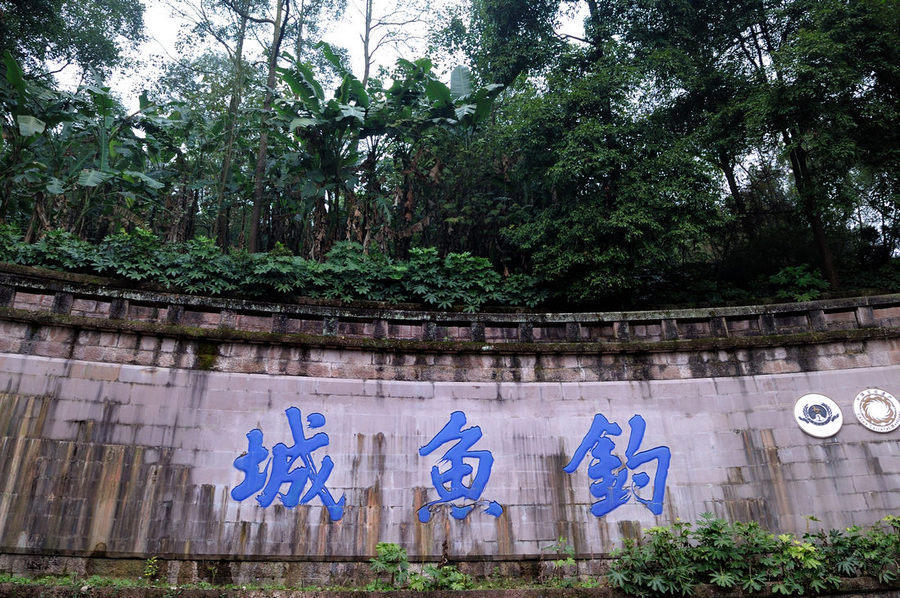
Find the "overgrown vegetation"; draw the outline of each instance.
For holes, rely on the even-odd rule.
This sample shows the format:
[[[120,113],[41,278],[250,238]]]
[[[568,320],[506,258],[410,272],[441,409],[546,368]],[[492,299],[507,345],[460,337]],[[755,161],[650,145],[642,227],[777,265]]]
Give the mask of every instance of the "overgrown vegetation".
[[[418,591],[445,590],[465,590],[473,588],[475,584],[469,576],[459,571],[456,567],[447,565],[441,566],[425,565],[420,572],[416,571],[411,571],[406,550],[394,543],[377,543],[376,548],[377,555],[371,561],[372,571],[379,575],[383,576],[367,585],[366,589],[372,591],[387,591],[399,589],[408,589]]]
[[[730,523],[707,514],[695,525],[679,521],[669,527],[655,527],[646,531],[645,541],[626,540],[624,548],[615,551],[608,578],[610,585],[634,596],[690,595],[700,583],[728,590],[739,588],[748,593],[757,593],[765,590],[784,595],[806,595],[822,593],[841,587],[841,577],[871,577],[885,585],[897,582],[900,563],[900,517],[888,516],[880,525],[867,529],[852,526],[843,531],[835,530],[806,533],[801,539],[789,534],[777,535],[763,529],[756,523]]]
[[[92,244],[64,231],[49,231],[35,243],[26,243],[14,228],[0,225],[0,260],[18,264],[122,278],[135,282],[153,283],[188,293],[207,295],[237,295],[272,298],[295,296],[332,299],[422,303],[438,308],[463,307],[472,311],[485,304],[537,305],[545,295],[527,277],[517,276],[503,280],[486,259],[466,254],[450,254],[442,258],[434,248],[411,250],[408,260],[394,260],[374,251],[366,253],[358,243],[342,242],[335,245],[321,262],[296,256],[279,244],[272,252],[251,254],[237,249],[223,254],[211,239],[199,237],[183,243],[163,243],[150,231],[139,229],[107,236],[100,243]]]
[[[176,58],[160,60],[158,76],[142,82],[145,91],[126,107],[104,79],[144,34],[139,0],[25,0],[0,3],[0,224],[17,225],[27,243],[60,244],[59,230],[112,254],[108,262],[79,256],[91,251],[67,240],[56,265],[166,282],[207,294],[253,291],[424,301],[432,305],[541,302],[548,307],[608,308],[807,299],[825,295],[900,290],[898,172],[900,7],[890,0],[799,0],[672,3],[659,0],[360,0],[175,0],[169,4],[187,23]],[[359,5],[362,29],[342,37],[363,42],[362,72],[353,73],[348,49],[320,43],[330,22],[355,27],[346,14]],[[161,266],[128,257],[141,229],[180,251]],[[390,44],[407,56],[380,66],[372,56]],[[430,58],[411,58],[427,28]],[[78,84],[62,86],[51,72],[60,67]],[[132,235],[117,246],[120,230]]]

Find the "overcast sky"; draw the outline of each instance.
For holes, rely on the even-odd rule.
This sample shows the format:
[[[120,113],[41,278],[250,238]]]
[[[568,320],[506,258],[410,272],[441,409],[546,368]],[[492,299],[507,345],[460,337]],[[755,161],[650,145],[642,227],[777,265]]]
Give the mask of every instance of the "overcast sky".
[[[159,75],[154,65],[160,62],[174,60],[180,57],[177,47],[179,31],[188,21],[174,15],[169,2],[162,0],[142,0],[145,7],[144,21],[147,40],[130,56],[145,65],[135,71],[114,73],[108,83],[120,97],[127,108],[134,110],[138,108],[138,96],[143,89]],[[352,70],[360,77],[362,69],[362,50],[359,35],[362,28],[362,16],[359,8],[361,0],[348,0],[347,12],[340,21],[331,25],[324,37],[331,44],[345,48],[349,51]],[[583,15],[576,15],[562,22],[562,30],[579,36],[583,33]],[[376,59],[378,65],[391,66],[399,55],[393,48],[386,48]],[[415,44],[412,53],[413,59],[425,55],[425,42]],[[75,86],[78,82],[72,77],[64,75],[59,78],[64,85]],[[433,5],[446,6],[447,0],[433,0]],[[261,58],[261,49],[250,49]],[[424,36],[426,24],[418,32]],[[410,56],[410,52],[404,51],[404,56]]]

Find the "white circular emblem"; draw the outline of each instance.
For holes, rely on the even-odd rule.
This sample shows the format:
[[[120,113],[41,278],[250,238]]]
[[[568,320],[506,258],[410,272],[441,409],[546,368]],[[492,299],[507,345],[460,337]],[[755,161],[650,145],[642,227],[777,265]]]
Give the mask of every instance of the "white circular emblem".
[[[894,396],[880,389],[866,389],[858,394],[854,401],[854,412],[859,421],[867,428],[876,432],[885,433],[890,432],[900,427],[900,403]]]
[[[794,416],[800,428],[806,433],[819,438],[827,438],[836,434],[842,426],[843,420],[841,411],[837,404],[826,396],[819,394],[807,394],[798,399],[794,408]]]

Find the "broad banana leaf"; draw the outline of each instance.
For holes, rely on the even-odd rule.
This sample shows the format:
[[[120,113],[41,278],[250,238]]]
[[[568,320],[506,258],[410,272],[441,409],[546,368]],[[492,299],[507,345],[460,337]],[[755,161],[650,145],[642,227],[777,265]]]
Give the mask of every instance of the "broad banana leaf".
[[[122,172],[123,177],[141,180],[153,189],[161,189],[166,185],[141,172],[127,170]]]
[[[13,88],[17,90],[20,96],[25,95],[25,90],[24,73],[9,51],[4,53],[3,61],[6,67],[6,80]]]
[[[453,101],[451,89],[441,82],[435,79],[429,79],[426,83],[425,89],[426,95],[431,102],[441,105],[452,105]]]
[[[336,53],[334,51],[331,45],[325,42],[319,42],[314,47],[321,50],[324,57],[327,61],[335,67],[337,73],[342,76],[347,75],[349,71],[343,63],[340,56]]]
[[[102,172],[98,170],[90,169],[83,169],[79,175],[77,182],[77,184],[86,187],[95,187],[105,182],[113,177],[113,173],[106,172]]]
[[[64,193],[64,189],[62,183],[59,179],[52,176],[50,180],[45,187],[48,193],[56,195],[60,195]]]
[[[45,130],[46,124],[45,122],[33,116],[25,115],[19,115],[17,119],[20,134],[25,137],[29,137],[40,134]]]
[[[305,128],[319,124],[320,120],[312,118],[300,117],[301,118],[296,118],[291,121],[289,126],[292,132],[293,131],[298,128]]]

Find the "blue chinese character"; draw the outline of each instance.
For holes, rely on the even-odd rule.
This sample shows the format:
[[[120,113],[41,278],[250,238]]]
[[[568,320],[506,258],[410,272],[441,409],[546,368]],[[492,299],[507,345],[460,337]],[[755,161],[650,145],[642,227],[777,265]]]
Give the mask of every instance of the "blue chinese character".
[[[625,453],[626,459],[624,465],[622,459],[612,453],[615,445],[611,437],[621,435],[622,429],[618,424],[609,422],[602,414],[596,414],[590,428],[564,471],[570,474],[575,472],[590,451],[592,459],[588,468],[588,475],[592,482],[590,486],[591,495],[599,500],[592,505],[591,511],[594,516],[601,517],[627,502],[632,494],[654,514],[661,515],[671,454],[669,447],[660,446],[638,453],[646,428],[646,422],[641,416],[635,415],[628,421],[631,432]],[[648,474],[643,472],[633,473],[631,487],[626,487],[628,470],[633,470],[653,460],[657,461],[651,499],[642,498],[637,491],[647,486],[650,481]]]
[[[481,496],[488,482],[494,460],[490,451],[471,451],[472,446],[483,436],[480,427],[476,426],[465,429],[466,417],[462,411],[451,413],[450,420],[438,434],[426,445],[419,449],[420,456],[427,456],[446,443],[456,441],[454,445],[446,451],[439,463],[432,468],[431,473],[432,482],[440,498],[425,505],[418,510],[418,519],[425,524],[431,519],[431,510],[433,506],[441,504],[450,504],[452,517],[463,520],[477,505],[485,505],[485,513],[499,518],[503,511],[502,506],[494,501],[482,501]],[[477,461],[477,470],[464,461],[472,458]],[[465,485],[463,480],[474,473],[474,477],[469,485]],[[451,501],[473,501],[466,504],[451,504]],[[450,464],[444,471],[439,468],[441,464]]]
[[[333,461],[327,454],[322,460],[320,470],[313,462],[312,453],[330,443],[327,434],[320,432],[307,439],[303,429],[301,410],[292,406],[285,411],[294,441],[293,447],[278,442],[272,449],[272,456],[261,471],[260,466],[268,455],[268,451],[263,445],[263,432],[255,428],[247,434],[248,452],[234,460],[234,466],[245,474],[245,480],[231,491],[232,499],[242,502],[257,492],[263,491],[255,498],[261,507],[266,508],[278,497],[286,508],[293,508],[300,504],[306,504],[317,495],[326,507],[333,522],[342,518],[345,501],[344,495],[336,502],[325,484],[333,469]],[[325,417],[318,413],[312,413],[306,418],[309,429],[317,429],[325,426]],[[288,492],[280,493],[283,484],[289,484]],[[294,467],[298,457],[301,464]],[[310,488],[303,492],[308,483]]]

